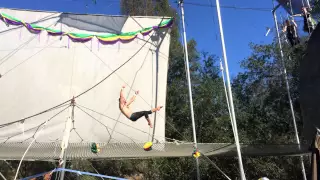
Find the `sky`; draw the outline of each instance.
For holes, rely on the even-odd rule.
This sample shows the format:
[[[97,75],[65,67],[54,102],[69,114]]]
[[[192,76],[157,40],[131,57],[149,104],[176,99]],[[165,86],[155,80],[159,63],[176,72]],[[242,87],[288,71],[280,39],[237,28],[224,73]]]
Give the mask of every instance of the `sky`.
[[[271,12],[272,6],[272,0],[220,0],[222,22],[225,40],[226,49],[230,75],[232,77],[236,76],[239,72],[243,71],[240,67],[240,61],[244,59],[250,55],[251,51],[248,45],[251,42],[261,44],[267,44],[273,41],[275,31],[271,32],[268,36],[265,36],[268,27],[274,28],[274,22]],[[198,4],[210,5],[211,3],[215,6],[215,0],[185,0],[185,17],[187,40],[194,39],[198,42],[197,47],[199,51],[205,51],[222,57],[222,51],[217,13],[216,7],[195,5]],[[16,8],[36,10],[42,10],[66,12],[81,13],[99,14],[120,15],[120,0],[97,0],[97,5],[95,5],[89,0],[4,0],[0,0],[0,7],[9,8]],[[223,6],[234,6],[240,8],[257,8],[270,9],[270,11],[261,11],[245,9],[223,8]],[[286,18],[286,13],[280,9],[278,15]],[[172,7],[177,8],[174,0],[170,0]]]

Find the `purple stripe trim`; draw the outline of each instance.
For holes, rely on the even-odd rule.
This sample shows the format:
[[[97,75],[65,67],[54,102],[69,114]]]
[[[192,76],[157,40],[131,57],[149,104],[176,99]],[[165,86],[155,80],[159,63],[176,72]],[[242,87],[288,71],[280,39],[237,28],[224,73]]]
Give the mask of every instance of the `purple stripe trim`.
[[[80,42],[84,43],[89,41],[93,38],[89,37],[91,38],[74,38],[68,35],[69,38],[74,42]]]
[[[23,25],[23,23],[21,22],[14,21],[6,18],[4,17],[3,16],[3,20],[9,24],[12,25]]]
[[[41,30],[36,29],[32,28],[32,26],[28,23],[26,23],[26,28],[32,33],[33,33],[37,34],[41,32]]]
[[[47,31],[48,34],[52,36],[59,36],[63,35],[63,32],[51,32]]]
[[[101,44],[105,45],[109,45],[117,43],[119,40],[119,39],[111,41],[104,41],[100,39],[98,39]]]
[[[172,26],[174,21],[172,20],[167,24],[166,25],[159,27],[162,28],[167,28]]]
[[[149,35],[152,31],[152,30],[145,32],[141,32],[142,35],[145,36]]]

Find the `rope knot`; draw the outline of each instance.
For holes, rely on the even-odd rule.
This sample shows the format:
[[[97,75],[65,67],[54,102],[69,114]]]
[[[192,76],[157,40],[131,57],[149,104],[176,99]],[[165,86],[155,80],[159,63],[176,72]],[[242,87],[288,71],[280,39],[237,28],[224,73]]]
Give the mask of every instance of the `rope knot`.
[[[71,103],[74,107],[75,103],[75,97],[73,95],[73,98],[71,99]]]

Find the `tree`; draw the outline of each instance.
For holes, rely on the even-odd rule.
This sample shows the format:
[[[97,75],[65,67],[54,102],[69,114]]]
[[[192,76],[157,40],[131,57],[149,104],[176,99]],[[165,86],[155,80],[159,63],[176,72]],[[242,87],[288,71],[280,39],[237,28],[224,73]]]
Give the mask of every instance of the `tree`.
[[[282,144],[295,143],[294,129],[290,109],[282,68],[281,57],[277,43],[273,43],[268,45],[251,44],[252,54],[240,63],[245,72],[238,75],[233,83],[234,92],[237,100],[237,109],[239,129],[247,135],[241,142],[269,144]],[[299,158],[283,157],[269,157],[265,158],[245,158],[245,167],[256,173],[248,174],[249,178],[257,178],[258,173],[277,179],[301,179],[302,177],[300,166],[297,167],[295,164],[299,164]],[[285,65],[289,79],[290,89],[293,101],[298,104],[299,94],[298,90],[299,78],[298,72],[299,62],[302,59],[305,48],[305,44],[299,45],[293,49],[284,43]],[[300,112],[300,107],[297,104],[294,108],[299,130],[300,133],[302,124]],[[268,169],[262,168],[267,166]]]

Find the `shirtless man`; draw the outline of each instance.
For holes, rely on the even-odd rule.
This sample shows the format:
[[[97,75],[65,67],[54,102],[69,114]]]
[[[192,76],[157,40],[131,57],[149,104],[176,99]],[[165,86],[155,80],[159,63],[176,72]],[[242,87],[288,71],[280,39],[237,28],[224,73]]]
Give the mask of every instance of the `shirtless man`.
[[[129,119],[133,121],[137,121],[139,119],[143,116],[145,117],[147,121],[149,126],[152,128],[152,125],[148,115],[153,113],[154,112],[158,111],[163,107],[161,106],[154,108],[148,111],[143,111],[135,112],[133,113],[130,107],[131,103],[135,100],[137,94],[138,96],[139,92],[140,91],[136,91],[134,96],[131,98],[129,102],[127,102],[123,95],[123,90],[125,87],[126,86],[122,86],[122,88],[120,92],[119,104],[119,108],[122,113]]]

